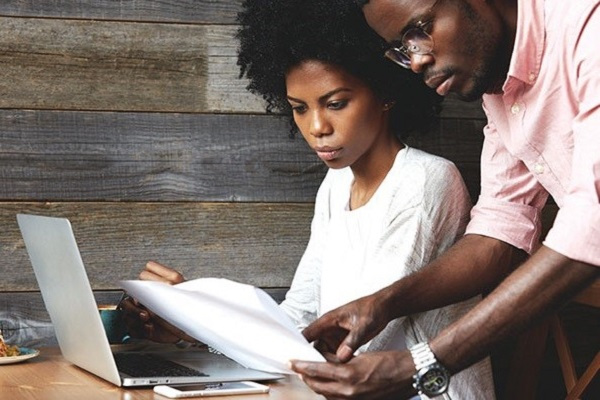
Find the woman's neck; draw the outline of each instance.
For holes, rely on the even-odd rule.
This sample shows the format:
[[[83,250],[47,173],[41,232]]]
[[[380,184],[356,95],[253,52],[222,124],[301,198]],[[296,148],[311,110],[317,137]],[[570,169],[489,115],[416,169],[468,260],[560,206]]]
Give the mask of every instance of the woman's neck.
[[[387,141],[378,144],[359,162],[351,166],[354,178],[351,188],[350,199],[350,209],[354,210],[367,204],[389,172],[393,165],[397,154],[405,146],[394,136]]]

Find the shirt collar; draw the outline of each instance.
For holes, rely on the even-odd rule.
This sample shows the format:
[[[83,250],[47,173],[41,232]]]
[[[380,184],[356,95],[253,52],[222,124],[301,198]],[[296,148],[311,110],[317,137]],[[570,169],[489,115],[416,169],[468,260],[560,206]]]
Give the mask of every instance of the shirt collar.
[[[517,27],[514,46],[509,68],[506,85],[511,76],[525,83],[530,85],[534,83],[538,76],[545,44],[545,10],[544,6],[545,0],[518,0],[518,7]]]

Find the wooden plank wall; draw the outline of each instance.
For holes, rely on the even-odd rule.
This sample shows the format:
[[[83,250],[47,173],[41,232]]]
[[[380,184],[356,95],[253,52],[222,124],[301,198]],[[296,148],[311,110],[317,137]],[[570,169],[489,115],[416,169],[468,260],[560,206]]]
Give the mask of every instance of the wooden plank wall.
[[[301,139],[289,140],[287,120],[265,114],[261,102],[245,91],[245,83],[237,78],[235,24],[239,1],[53,1],[4,1],[0,3],[0,258],[0,327],[9,341],[28,345],[53,343],[54,337],[15,221],[15,213],[23,212],[70,217],[92,285],[99,296],[117,297],[118,279],[135,278],[147,260],[154,259],[181,269],[187,277],[224,276],[264,287],[281,299],[308,238],[313,197],[325,170]]]
[[[281,300],[308,239],[314,196],[326,169],[300,138],[290,139],[287,119],[265,114],[263,101],[248,93],[236,65],[236,17],[241,1],[156,1],[64,0],[49,2],[9,0],[0,3],[0,257],[0,324],[8,340],[30,344],[52,343],[53,336],[15,220],[15,213],[23,212],[70,217],[93,288],[99,296],[116,294],[118,279],[134,278],[149,258],[181,269],[187,277],[223,276],[264,287]],[[455,160],[466,175],[472,195],[477,195],[478,158],[483,120],[478,104],[447,103],[441,123],[428,136],[410,139],[411,143]]]
[[[237,78],[235,20],[241,0],[156,0],[134,1],[90,0],[3,0],[0,4],[0,252],[0,327],[9,341],[32,346],[56,343],[16,224],[15,213],[25,212],[70,218],[98,301],[111,302],[119,296],[117,280],[135,278],[147,260],[154,259],[180,269],[187,277],[222,276],[264,287],[277,299],[282,299],[307,241],[314,196],[326,169],[300,138],[290,139],[288,121],[276,115],[265,115],[263,102],[245,91],[246,82]],[[474,200],[479,193],[479,156],[485,119],[478,102],[468,104],[447,99],[438,125],[427,135],[407,139],[410,144],[453,160],[462,172]]]

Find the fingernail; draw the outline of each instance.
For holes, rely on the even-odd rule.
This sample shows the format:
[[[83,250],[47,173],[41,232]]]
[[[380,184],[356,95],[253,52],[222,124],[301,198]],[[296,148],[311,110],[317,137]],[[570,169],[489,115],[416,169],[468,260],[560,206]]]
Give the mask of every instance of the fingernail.
[[[345,345],[340,349],[338,356],[340,359],[345,360],[349,358],[353,355],[352,350],[349,346]]]

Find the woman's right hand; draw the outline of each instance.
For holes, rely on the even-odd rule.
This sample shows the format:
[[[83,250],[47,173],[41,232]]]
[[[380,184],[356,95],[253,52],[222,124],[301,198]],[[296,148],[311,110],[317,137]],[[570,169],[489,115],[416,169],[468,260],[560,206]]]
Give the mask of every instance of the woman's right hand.
[[[128,332],[131,337],[151,340],[156,342],[169,343],[174,343],[183,340],[190,342],[195,342],[195,340],[147,309],[136,300],[130,297],[126,297],[120,304],[120,308],[125,312],[125,322],[128,328]],[[171,268],[150,260],[146,265],[144,270],[140,274],[138,279],[143,280],[160,281],[172,285],[186,281],[182,274]]]

